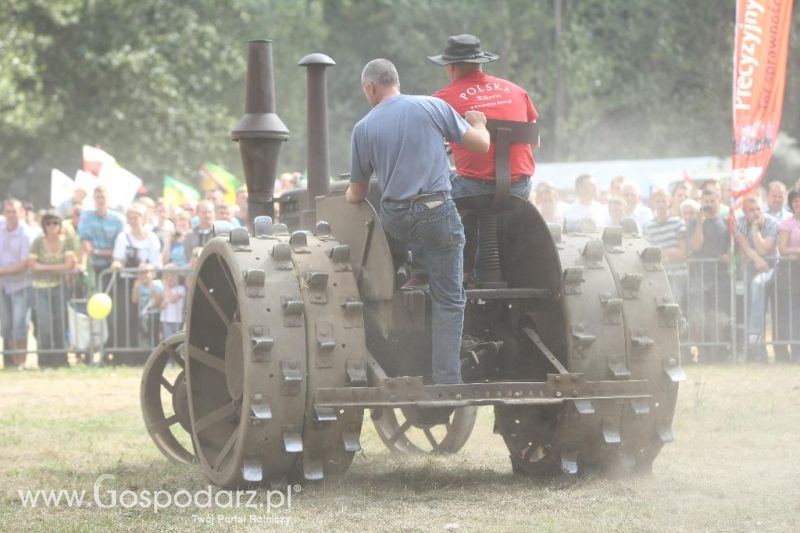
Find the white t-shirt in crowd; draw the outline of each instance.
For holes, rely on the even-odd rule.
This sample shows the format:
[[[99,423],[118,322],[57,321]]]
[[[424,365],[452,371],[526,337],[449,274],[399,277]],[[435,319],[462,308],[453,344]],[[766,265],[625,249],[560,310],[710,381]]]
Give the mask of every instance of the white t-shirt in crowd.
[[[606,207],[598,202],[594,201],[589,205],[583,204],[577,200],[563,212],[563,216],[565,224],[578,223],[583,220],[591,220],[597,228],[600,228],[606,218]]]
[[[118,261],[122,262],[125,267],[126,255],[126,250],[129,246],[136,248],[138,257],[139,263],[145,262],[157,268],[161,268],[162,264],[161,255],[161,245],[159,239],[152,231],[148,231],[144,239],[140,240],[136,239],[133,234],[126,230],[116,237],[113,253],[113,258]]]

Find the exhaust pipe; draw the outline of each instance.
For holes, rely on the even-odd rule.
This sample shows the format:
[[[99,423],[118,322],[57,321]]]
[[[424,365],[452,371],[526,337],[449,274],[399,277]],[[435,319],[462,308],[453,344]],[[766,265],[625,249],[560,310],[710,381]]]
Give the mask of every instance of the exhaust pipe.
[[[282,143],[288,140],[290,132],[276,113],[272,52],[272,40],[255,40],[249,42],[245,112],[231,132],[231,139],[239,142],[242,164],[248,191],[248,211],[249,227],[252,232],[254,217],[265,215],[274,218],[274,185],[277,173],[278,156]]]
[[[328,56],[320,53],[313,53],[304,57],[299,61],[298,66],[307,68],[307,187],[306,201],[301,216],[301,228],[313,228],[316,222],[316,206],[315,197],[328,194],[330,176],[329,161],[328,122],[326,68],[335,65],[335,61]]]

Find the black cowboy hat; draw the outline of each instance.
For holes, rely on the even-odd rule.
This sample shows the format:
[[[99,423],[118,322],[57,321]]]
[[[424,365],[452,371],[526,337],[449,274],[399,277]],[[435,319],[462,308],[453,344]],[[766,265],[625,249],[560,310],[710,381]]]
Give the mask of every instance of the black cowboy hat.
[[[429,60],[438,65],[442,66],[453,63],[465,62],[472,63],[485,63],[497,60],[500,57],[494,53],[481,51],[480,46],[480,41],[476,36],[468,34],[463,34],[455,36],[449,36],[444,53],[436,56],[428,56]]]

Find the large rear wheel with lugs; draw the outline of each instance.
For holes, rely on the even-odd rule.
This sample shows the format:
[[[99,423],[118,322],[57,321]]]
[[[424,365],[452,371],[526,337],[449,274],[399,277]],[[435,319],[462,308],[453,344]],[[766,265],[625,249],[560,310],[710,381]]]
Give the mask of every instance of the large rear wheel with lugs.
[[[522,317],[523,326],[541,332],[559,328],[564,329],[566,353],[554,353],[569,373],[578,373],[590,381],[621,380],[645,380],[648,385],[647,397],[601,400],[566,400],[550,407],[496,407],[496,429],[503,437],[515,472],[533,475],[603,471],[648,471],[663,444],[672,439],[671,426],[679,382],[684,376],[679,364],[678,307],[673,301],[666,275],[661,265],[660,251],[634,235],[622,235],[621,228],[608,228],[601,234],[566,234],[558,244],[563,273],[560,301],[561,317],[530,313]],[[530,351],[537,349],[528,338]]]
[[[358,448],[362,410],[316,411],[313,391],[319,388],[366,385],[365,346],[360,303],[346,247],[339,246],[320,224],[316,233],[296,232],[290,236],[282,227],[256,223],[256,228],[265,227],[270,230],[251,236],[242,227],[208,242],[200,257],[188,305],[186,347],[191,429],[199,462],[205,474],[217,485],[261,484],[279,486],[291,479],[315,480],[345,472]]]

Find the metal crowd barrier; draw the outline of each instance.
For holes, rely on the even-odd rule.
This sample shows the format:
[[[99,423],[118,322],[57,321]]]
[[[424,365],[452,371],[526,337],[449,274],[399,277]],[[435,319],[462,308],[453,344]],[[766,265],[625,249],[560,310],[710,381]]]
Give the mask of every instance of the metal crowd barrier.
[[[688,328],[686,343],[691,346],[696,346],[700,353],[700,360],[706,362],[733,362],[737,352],[737,341],[735,333],[736,301],[730,266],[718,259],[690,258],[687,262],[688,276],[685,314]]]
[[[766,272],[758,272],[751,260],[744,262],[742,270],[744,315],[742,352],[744,360],[761,359],[766,356],[766,346],[771,345],[777,361],[789,361],[788,348],[792,348],[792,358],[800,360],[800,260],[776,257],[765,257],[770,269]],[[768,325],[771,335],[768,343],[767,335]]]
[[[151,306],[141,313],[138,304],[132,303],[132,292],[137,277],[143,273],[152,273],[154,280],[161,280],[164,272],[172,272],[179,276],[179,284],[185,285],[184,277],[191,273],[193,269],[162,269],[123,268],[119,270],[104,269],[98,276],[98,288],[110,295],[113,303],[111,312],[106,320],[109,333],[107,342],[100,347],[101,361],[109,361],[115,364],[129,364],[134,365],[143,364],[149,354],[162,338],[159,306]]]
[[[4,361],[8,364],[8,355],[37,353],[39,367],[48,367],[67,366],[67,353],[84,354],[89,362],[102,344],[103,340],[103,330],[101,322],[90,319],[86,314],[86,278],[82,272],[47,272],[49,278],[57,277],[59,281],[57,286],[44,288],[32,287],[28,288],[30,317],[34,327],[35,348],[15,349],[10,348],[11,340],[4,339],[3,347]]]

